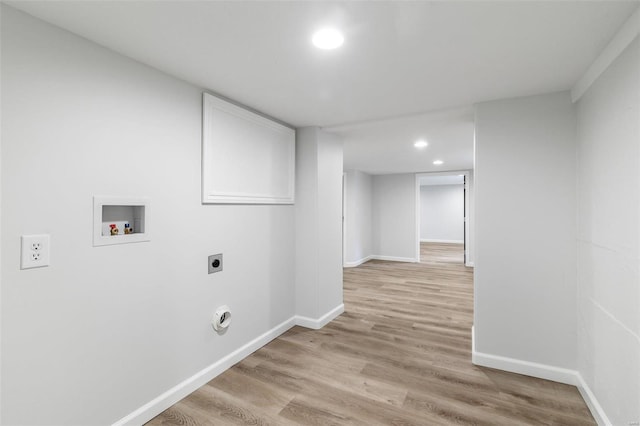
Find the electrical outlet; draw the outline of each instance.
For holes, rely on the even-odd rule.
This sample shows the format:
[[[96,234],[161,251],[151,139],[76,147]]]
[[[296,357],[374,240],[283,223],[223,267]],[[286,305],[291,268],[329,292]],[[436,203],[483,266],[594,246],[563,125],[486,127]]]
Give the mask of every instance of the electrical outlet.
[[[40,235],[23,235],[21,238],[21,269],[27,269],[48,266],[50,263],[50,236],[47,234],[42,234]]]
[[[216,255],[212,255],[208,256],[208,272],[209,274],[222,271],[223,267],[222,262],[223,258],[222,254],[214,254]]]

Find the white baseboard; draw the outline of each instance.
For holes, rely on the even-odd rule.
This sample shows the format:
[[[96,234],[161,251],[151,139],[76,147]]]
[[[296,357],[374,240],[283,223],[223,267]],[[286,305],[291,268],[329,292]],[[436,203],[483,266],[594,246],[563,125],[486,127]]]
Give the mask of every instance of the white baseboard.
[[[420,239],[420,242],[440,243],[462,244],[464,244],[464,240],[455,240],[435,239]]]
[[[343,268],[344,267],[348,268],[352,267],[356,267],[368,261],[373,259],[374,257],[373,255],[369,255],[369,256],[353,262],[344,262]]]
[[[314,319],[301,316],[294,316],[285,321],[228,355],[175,386],[130,414],[114,423],[113,426],[141,425],[152,419],[165,410],[216,377],[237,363],[296,325],[314,329],[319,329],[344,312],[344,304],[341,304],[318,319]]]
[[[604,410],[591,390],[587,384],[578,372],[578,384],[576,385],[580,393],[588,407],[591,413],[599,426],[612,426],[612,423],[609,419]]]
[[[362,264],[371,260],[393,261],[415,263],[419,261],[414,258],[397,257],[391,256],[375,255],[371,255],[364,258],[354,262],[345,262],[343,267],[347,268],[360,266]]]
[[[330,311],[318,319],[314,319],[309,317],[301,316],[298,315],[294,317],[296,325],[312,329],[319,329],[323,327],[338,316],[344,312],[344,304],[340,304],[340,305]]]
[[[470,267],[475,267],[474,262],[467,262],[466,261],[465,266]]]
[[[404,262],[415,263],[419,261],[414,258],[396,257],[392,256],[374,255],[370,258],[377,260],[389,261]]]
[[[487,367],[529,376],[558,382],[570,385],[576,386],[588,407],[591,413],[599,426],[612,426],[605,412],[588,386],[578,371],[506,357],[477,352],[475,345],[475,330],[472,325],[472,364]]]
[[[296,324],[296,317],[294,316],[261,335],[240,348],[209,366],[165,392],[125,417],[114,423],[113,426],[140,425],[150,420],[165,410],[202,386],[232,366],[285,332]]]
[[[495,355],[477,352],[472,352],[472,364],[530,376],[544,379],[566,384],[577,386],[578,382],[577,375],[577,371],[548,365]]]

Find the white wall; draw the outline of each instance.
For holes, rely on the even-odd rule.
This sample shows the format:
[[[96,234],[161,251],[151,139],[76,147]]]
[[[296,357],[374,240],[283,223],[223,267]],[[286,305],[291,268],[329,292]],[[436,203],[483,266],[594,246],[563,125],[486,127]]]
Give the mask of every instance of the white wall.
[[[424,185],[420,187],[420,237],[421,241],[463,243],[464,241],[464,185]]]
[[[372,237],[373,233],[372,212],[373,180],[372,176],[366,173],[349,169],[345,174],[345,216],[344,221],[345,243],[345,249],[344,266],[356,266],[367,260],[374,254]]]
[[[475,349],[478,353],[563,368],[576,369],[576,269],[575,120],[572,104],[568,93],[544,95],[477,104],[476,115],[475,179],[476,207],[475,314]]]
[[[640,45],[638,37],[599,78],[580,100],[577,106],[578,156],[578,369],[613,425],[637,424],[640,419],[640,224]]]
[[[417,261],[416,244],[416,179],[414,174],[393,174],[391,175],[379,175],[373,176],[373,195],[372,199],[373,211],[373,249],[376,257],[390,260]]]
[[[0,4],[0,424],[2,424],[3,413],[2,406],[2,378],[3,380],[2,371],[2,330],[4,327],[2,312],[2,265],[2,243],[1,243],[3,235],[2,230],[2,174],[3,176],[2,165],[3,161],[2,146],[3,129],[2,122],[3,115],[2,114],[2,66],[1,68],[2,60],[2,17],[4,9]]]
[[[294,315],[294,206],[202,205],[200,201],[201,90],[2,5],[2,219],[1,299],[2,325],[2,424],[111,424]],[[152,240],[145,243],[92,248],[92,195],[150,196],[151,202]],[[51,235],[51,267],[30,270],[19,270],[20,234],[47,233]],[[210,322],[215,307],[227,303],[233,311],[233,323],[224,336],[213,333]],[[207,276],[206,255],[224,252],[224,272]]]
[[[310,127],[297,130],[296,143],[297,172],[296,177],[296,238],[295,274],[296,278],[296,312],[302,319],[302,324],[309,327],[317,328],[343,311],[342,298],[342,204],[342,143],[338,138],[315,127]]]
[[[295,213],[296,223],[295,242],[297,250],[295,260],[295,279],[298,284],[296,291],[296,310],[299,314],[311,317],[317,317],[318,312],[317,301],[319,265],[317,257],[312,254],[317,252],[317,244],[319,237],[318,222],[319,218],[317,190],[317,128],[309,127],[298,129],[296,133],[296,192]]]
[[[465,235],[466,241],[465,249],[466,251],[466,266],[474,266],[475,262],[475,190],[474,171],[467,171],[465,179],[466,185],[466,220],[465,225],[466,231]]]
[[[319,278],[318,317],[324,317],[326,322],[344,311],[343,301],[342,236],[342,187],[343,165],[343,148],[341,138],[318,129],[318,203],[319,219],[318,223],[319,235],[318,250]]]
[[[2,193],[2,179],[3,173],[2,169],[3,157],[2,142],[3,132],[2,131],[3,127],[2,123],[3,119],[2,110],[2,79],[1,81],[2,71],[1,65],[2,59],[2,17],[4,9],[0,4],[0,424],[2,424],[3,413],[2,406],[2,399],[1,392],[3,375],[2,370],[2,331],[4,324],[3,325],[2,306],[2,279],[3,275],[2,270],[3,270],[2,263],[2,245],[1,243],[3,235],[2,228],[2,218],[3,200],[1,195]]]

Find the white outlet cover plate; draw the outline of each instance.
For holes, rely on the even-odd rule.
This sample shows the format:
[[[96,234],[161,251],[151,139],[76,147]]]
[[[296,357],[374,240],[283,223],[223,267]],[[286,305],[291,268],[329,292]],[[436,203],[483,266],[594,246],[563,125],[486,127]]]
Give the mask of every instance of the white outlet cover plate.
[[[28,269],[49,266],[50,262],[50,236],[47,234],[40,234],[38,235],[23,235],[21,238],[21,269]]]

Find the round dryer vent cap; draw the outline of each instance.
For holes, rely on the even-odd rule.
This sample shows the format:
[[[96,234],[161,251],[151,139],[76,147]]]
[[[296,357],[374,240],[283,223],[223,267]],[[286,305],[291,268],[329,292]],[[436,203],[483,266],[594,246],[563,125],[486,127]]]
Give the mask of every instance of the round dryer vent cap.
[[[230,325],[231,319],[231,315],[229,307],[225,305],[218,308],[215,312],[212,320],[212,324],[213,328],[217,331],[221,331],[225,329]]]

